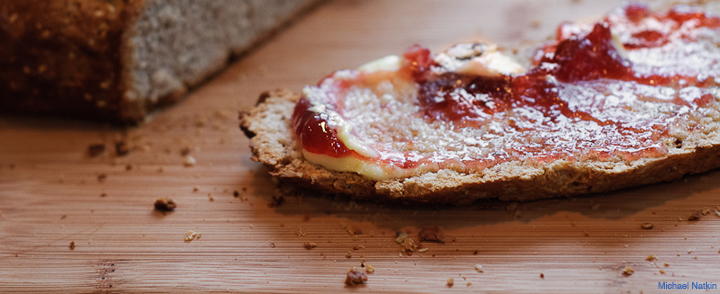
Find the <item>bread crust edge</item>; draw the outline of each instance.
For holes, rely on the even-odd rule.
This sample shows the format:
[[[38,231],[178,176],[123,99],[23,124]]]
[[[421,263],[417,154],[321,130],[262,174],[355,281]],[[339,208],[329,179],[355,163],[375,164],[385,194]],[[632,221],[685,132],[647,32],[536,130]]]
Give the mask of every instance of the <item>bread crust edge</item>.
[[[301,147],[294,137],[290,120],[299,95],[282,88],[261,94],[256,107],[240,113],[240,127],[249,139],[253,160],[263,163],[272,176],[299,186],[311,188],[324,193],[350,195],[353,199],[389,202],[467,205],[477,200],[494,198],[506,201],[522,201],[605,192],[636,186],[676,180],[688,174],[704,172],[720,166],[720,140],[717,135],[696,142],[695,146],[670,146],[670,154],[657,158],[643,158],[633,161],[614,161],[610,162],[596,161],[574,162],[563,160],[542,164],[517,161],[502,163],[477,173],[461,173],[451,170],[442,170],[408,178],[374,181],[355,173],[333,171],[307,161],[302,157]]]

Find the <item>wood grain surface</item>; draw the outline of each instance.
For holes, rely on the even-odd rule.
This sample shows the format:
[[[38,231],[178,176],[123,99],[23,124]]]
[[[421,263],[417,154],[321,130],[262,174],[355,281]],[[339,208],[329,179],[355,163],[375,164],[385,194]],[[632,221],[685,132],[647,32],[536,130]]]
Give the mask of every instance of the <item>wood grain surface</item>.
[[[620,1],[377,1],[331,1],[237,62],[189,96],[183,103],[158,113],[153,121],[137,128],[125,129],[92,123],[38,118],[0,117],[0,292],[106,292],[110,293],[161,292],[334,292],[640,293],[658,293],[658,282],[708,282],[720,285],[720,218],[714,212],[720,204],[720,171],[687,177],[683,180],[599,195],[521,203],[486,202],[468,208],[386,206],[306,193],[277,200],[281,194],[263,166],[250,160],[248,141],[237,127],[237,111],[250,107],[261,92],[281,86],[298,92],[306,84],[312,84],[335,69],[352,68],[372,59],[401,52],[415,42],[438,51],[456,42],[483,38],[508,46],[545,39],[562,20],[592,19],[608,11]],[[422,242],[425,252],[403,253],[394,235],[403,230],[417,242],[419,229],[433,225],[444,229],[445,244]],[[345,287],[345,274],[352,266],[360,267],[363,260],[376,269],[365,285]],[[158,197],[172,197],[179,206],[174,212],[160,213],[152,207]],[[107,150],[96,158],[87,156],[90,144],[106,144]],[[125,156],[116,156],[114,142],[124,140],[131,151]],[[693,222],[689,215],[705,208],[710,213]],[[198,163],[194,166],[185,166],[184,148]],[[190,229],[203,235],[188,243],[184,238]],[[635,270],[629,277],[621,273],[626,266]],[[642,223],[653,223],[653,229],[641,229]],[[306,249],[303,243],[316,243],[314,249]],[[455,278],[452,288],[446,285],[447,278]],[[474,269],[476,264],[483,265],[483,274]],[[645,260],[651,254],[658,260]]]

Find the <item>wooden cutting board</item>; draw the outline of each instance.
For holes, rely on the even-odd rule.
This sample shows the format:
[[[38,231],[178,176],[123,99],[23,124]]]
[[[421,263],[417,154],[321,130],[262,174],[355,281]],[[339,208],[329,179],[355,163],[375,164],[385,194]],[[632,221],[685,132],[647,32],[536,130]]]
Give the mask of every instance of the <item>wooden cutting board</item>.
[[[720,219],[714,211],[720,203],[720,171],[687,177],[683,180],[600,195],[522,203],[487,202],[471,208],[385,206],[305,193],[304,197],[284,197],[284,204],[265,168],[249,159],[248,141],[237,127],[236,113],[251,106],[261,91],[283,86],[296,92],[336,69],[353,68],[372,59],[401,52],[415,42],[438,51],[456,42],[483,38],[508,46],[545,39],[561,21],[596,18],[620,1],[335,1],[326,4],[235,64],[176,106],[160,112],[153,121],[138,128],[125,129],[92,123],[38,118],[0,118],[0,292],[444,292],[457,291],[527,293],[658,292],[658,282],[706,282],[720,284]],[[423,242],[428,251],[405,254],[395,240],[396,231],[406,231],[415,241],[419,230],[432,225],[444,228],[445,244]],[[376,268],[366,285],[345,287],[345,272],[364,263]],[[153,210],[153,202],[160,197],[172,197],[178,204],[176,211],[165,214]],[[129,155],[116,157],[113,143],[123,139],[131,149]],[[88,145],[102,143],[108,150],[94,159],[87,155]],[[196,166],[185,167],[184,148],[197,160]],[[692,212],[709,209],[698,221],[687,221]],[[184,240],[188,230],[203,234],[189,243]],[[635,270],[629,277],[621,273],[626,266]],[[643,223],[653,223],[653,229],[641,229]],[[315,249],[305,249],[304,243],[316,243]],[[454,287],[446,286],[447,278],[454,278]],[[474,269],[477,263],[483,266],[483,274]]]

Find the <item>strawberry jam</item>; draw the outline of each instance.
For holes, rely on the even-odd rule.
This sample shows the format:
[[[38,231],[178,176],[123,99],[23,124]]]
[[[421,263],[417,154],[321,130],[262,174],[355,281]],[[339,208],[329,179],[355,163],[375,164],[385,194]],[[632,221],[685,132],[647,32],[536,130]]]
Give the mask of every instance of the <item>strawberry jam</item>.
[[[308,110],[311,106],[308,98],[302,98],[296,105],[293,116],[292,122],[295,127],[295,133],[303,144],[304,149],[312,153],[329,155],[336,158],[354,155],[337,136],[337,130],[330,126],[327,119],[322,116],[324,115]]]
[[[526,160],[532,162],[592,160],[625,161],[646,157],[662,157],[692,133],[703,132],[703,122],[720,120],[720,113],[715,101],[720,68],[720,19],[684,6],[678,6],[664,14],[654,13],[644,6],[633,4],[616,10],[599,22],[591,25],[561,24],[556,40],[539,48],[530,68],[520,74],[490,74],[486,71],[471,71],[479,65],[492,66],[481,56],[490,56],[494,52],[458,51],[456,46],[436,56],[427,49],[416,45],[408,48],[397,67],[374,71],[338,71],[308,90],[296,106],[292,121],[296,135],[307,152],[339,158],[351,156],[385,169],[390,175],[403,176],[449,168],[464,172],[483,169],[510,160]],[[349,133],[365,146],[377,152],[377,156],[361,155],[348,147],[338,136],[339,128]]]

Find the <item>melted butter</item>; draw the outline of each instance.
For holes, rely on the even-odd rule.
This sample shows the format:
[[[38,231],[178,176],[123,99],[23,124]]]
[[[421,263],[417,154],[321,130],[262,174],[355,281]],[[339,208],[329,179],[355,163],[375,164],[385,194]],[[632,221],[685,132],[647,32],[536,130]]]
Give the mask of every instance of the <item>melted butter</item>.
[[[498,51],[496,45],[488,45],[480,43],[461,43],[454,46],[444,52],[438,54],[433,58],[442,68],[435,70],[439,73],[448,72],[453,72],[464,75],[491,77],[497,77],[523,73],[525,70],[519,63],[510,57]]]
[[[354,172],[373,180],[385,180],[395,178],[401,178],[409,175],[414,171],[410,170],[404,170],[393,166],[381,165],[375,162],[360,159],[356,157],[350,156],[339,158],[332,157],[327,155],[311,153],[304,149],[303,150],[303,155],[306,160],[312,163],[317,164],[332,170],[346,172]]]

